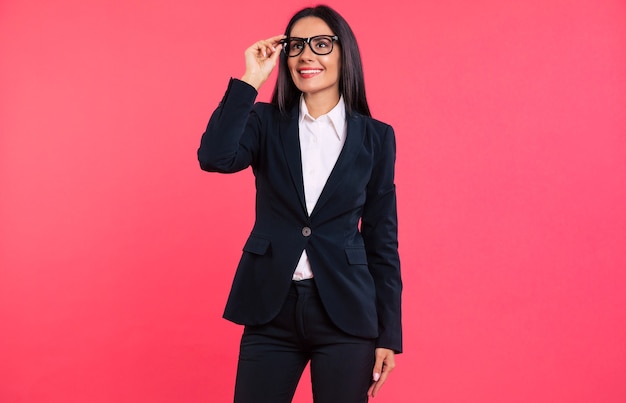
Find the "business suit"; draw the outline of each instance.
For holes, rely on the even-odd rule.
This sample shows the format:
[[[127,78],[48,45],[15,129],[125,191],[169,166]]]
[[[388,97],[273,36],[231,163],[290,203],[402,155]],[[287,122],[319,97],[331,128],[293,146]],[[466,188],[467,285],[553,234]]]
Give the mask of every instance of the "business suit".
[[[211,117],[198,150],[198,159],[203,170],[226,173],[236,172],[251,166],[256,177],[256,222],[245,244],[224,313],[225,318],[245,326],[241,342],[234,399],[236,403],[269,403],[290,402],[304,367],[310,362],[314,402],[366,402],[374,365],[374,350],[377,346],[401,352],[400,295],[402,287],[397,249],[397,226],[394,175],[395,143],[392,127],[357,113],[347,117],[345,143],[320,195],[312,210],[306,204],[299,135],[299,112],[297,104],[285,117],[271,104],[254,103],[257,93],[253,87],[239,80],[231,80],[223,99]],[[294,269],[305,249],[314,276],[313,280],[293,281]]]
[[[400,308],[401,282],[397,243],[397,225],[394,177],[395,141],[392,127],[371,118],[355,114],[347,118],[347,135],[345,145],[314,209],[309,216],[305,205],[298,136],[298,108],[294,107],[289,117],[283,117],[273,105],[254,103],[257,93],[254,88],[238,80],[231,80],[225,95],[211,118],[197,151],[202,170],[226,173],[236,172],[252,166],[256,184],[256,221],[244,248],[224,313],[225,318],[239,324],[254,325],[266,323],[278,314],[290,288],[294,269],[304,248],[308,255],[322,302],[332,321],[345,332],[357,336],[377,339],[376,346],[392,349],[397,352],[402,351]]]

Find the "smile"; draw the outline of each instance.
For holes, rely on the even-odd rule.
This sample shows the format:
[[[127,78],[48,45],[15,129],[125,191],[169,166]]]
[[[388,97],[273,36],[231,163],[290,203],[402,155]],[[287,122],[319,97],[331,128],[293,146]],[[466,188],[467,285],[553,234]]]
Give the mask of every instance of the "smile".
[[[322,72],[322,70],[320,69],[301,69],[300,68],[299,73],[303,78],[310,78],[315,76]]]

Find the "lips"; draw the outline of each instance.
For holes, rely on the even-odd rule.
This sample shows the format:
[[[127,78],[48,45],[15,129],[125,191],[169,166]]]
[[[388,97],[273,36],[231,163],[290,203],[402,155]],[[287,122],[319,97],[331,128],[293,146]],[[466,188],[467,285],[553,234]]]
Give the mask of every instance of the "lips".
[[[302,68],[298,70],[299,74],[304,78],[311,78],[321,73],[323,69],[306,68]]]

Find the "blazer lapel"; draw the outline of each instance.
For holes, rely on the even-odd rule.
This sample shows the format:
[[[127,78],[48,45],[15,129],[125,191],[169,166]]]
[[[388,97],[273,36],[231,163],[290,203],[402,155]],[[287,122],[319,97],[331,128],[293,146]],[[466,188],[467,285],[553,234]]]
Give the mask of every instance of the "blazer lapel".
[[[280,136],[284,154],[289,170],[290,175],[297,193],[303,211],[307,216],[307,212],[304,191],[300,144],[299,139],[298,116],[298,108],[296,104],[288,118],[281,120],[280,127]]]
[[[346,139],[342,150],[334,167],[311,214],[311,218],[319,211],[337,189],[345,176],[345,172],[351,169],[351,167],[362,146],[364,138],[364,120],[358,115],[347,117],[347,130]]]

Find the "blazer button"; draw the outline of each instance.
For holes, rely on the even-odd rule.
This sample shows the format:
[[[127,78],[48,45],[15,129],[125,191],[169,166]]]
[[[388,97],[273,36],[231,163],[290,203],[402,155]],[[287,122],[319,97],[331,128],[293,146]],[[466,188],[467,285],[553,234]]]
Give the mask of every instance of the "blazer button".
[[[303,227],[301,232],[304,237],[309,237],[311,234],[311,229],[308,227]]]

